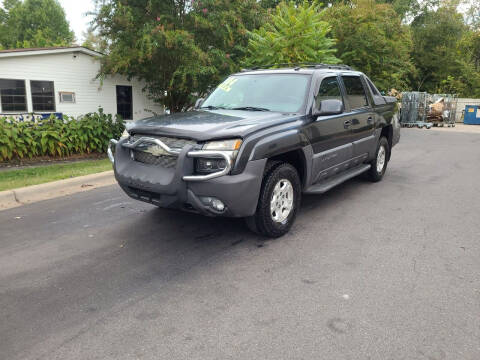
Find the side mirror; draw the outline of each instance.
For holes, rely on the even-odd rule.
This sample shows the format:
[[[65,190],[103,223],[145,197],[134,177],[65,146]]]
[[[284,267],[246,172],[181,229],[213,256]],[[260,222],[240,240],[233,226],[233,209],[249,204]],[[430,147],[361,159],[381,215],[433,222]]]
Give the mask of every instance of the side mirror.
[[[341,114],[343,111],[343,105],[342,101],[335,99],[328,99],[320,102],[320,108],[318,109],[314,109],[312,113],[313,116],[319,116],[334,115]]]
[[[193,108],[197,109],[200,108],[204,101],[204,99],[202,98],[200,98],[196,100],[195,107]]]

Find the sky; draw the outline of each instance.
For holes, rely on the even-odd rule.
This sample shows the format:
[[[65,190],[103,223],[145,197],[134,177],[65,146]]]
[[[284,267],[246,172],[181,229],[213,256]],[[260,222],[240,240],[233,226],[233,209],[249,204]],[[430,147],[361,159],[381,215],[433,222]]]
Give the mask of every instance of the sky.
[[[94,10],[94,0],[59,0],[60,4],[64,9],[66,13],[67,20],[69,21],[71,29],[75,32],[76,42],[81,44],[83,40],[83,36],[82,33],[86,31],[92,18],[84,15],[88,12]]]

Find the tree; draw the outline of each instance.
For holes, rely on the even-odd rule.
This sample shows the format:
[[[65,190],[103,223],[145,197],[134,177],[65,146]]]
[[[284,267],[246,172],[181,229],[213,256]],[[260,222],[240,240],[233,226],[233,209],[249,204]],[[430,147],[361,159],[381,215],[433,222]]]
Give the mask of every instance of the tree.
[[[291,0],[288,2],[292,2],[298,5],[302,5],[306,2],[310,4],[314,4],[318,6],[322,6],[326,3],[328,6],[328,3],[337,2],[342,1],[340,0],[325,1],[317,0]],[[260,0],[261,6],[267,9],[272,9],[276,8],[279,4],[285,1],[286,0]]]
[[[458,45],[467,29],[462,17],[452,5],[448,7],[442,7],[435,10],[427,10],[415,18],[411,25],[413,33],[414,47],[412,54],[413,59],[418,70],[418,76],[414,81],[414,85],[416,89],[429,92],[435,92],[442,81],[446,81],[449,76],[456,79],[462,76],[462,69],[465,69],[465,59],[458,51]]]
[[[4,8],[0,7],[0,48],[5,48],[12,42],[12,38],[13,34],[9,28],[9,14],[11,10],[20,4],[21,6],[20,0],[5,0],[3,3],[3,7]]]
[[[454,84],[455,91],[453,92],[466,97],[480,97],[480,30],[472,29],[462,34],[462,40],[457,45],[457,52],[459,55],[458,63],[459,63],[458,69],[452,74],[447,76],[447,80],[442,80],[441,85],[444,86],[446,84],[450,85]]]
[[[472,29],[476,30],[480,30],[480,4],[477,3],[472,1],[466,13],[466,22]]]
[[[249,65],[284,64],[289,64],[310,62],[336,64],[338,60],[334,55],[335,51],[334,47],[335,41],[327,36],[331,27],[321,19],[321,12],[318,6],[314,4],[310,5],[306,2],[301,5],[296,5],[292,2],[287,3],[282,2],[277,7],[274,13],[266,24],[250,33],[250,38],[247,50],[248,54],[245,62]]]
[[[441,1],[450,1],[452,0],[376,0],[377,3],[383,3],[390,4],[397,13],[401,18],[404,23],[410,23],[413,19],[421,13],[438,7]],[[453,1],[458,1],[454,0]]]
[[[460,51],[465,57],[473,66],[476,71],[480,72],[480,30],[475,30],[469,31],[463,35],[462,41],[460,43]]]
[[[190,27],[191,31],[195,37],[196,43],[205,51],[213,49],[222,49],[225,55],[220,57],[220,66],[225,68],[228,59],[228,66],[232,69],[238,68],[238,65],[244,57],[249,38],[249,30],[256,29],[263,23],[265,18],[264,13],[255,0],[254,1],[214,0],[205,0],[201,1],[196,1],[192,18],[193,23]]]
[[[102,59],[102,75],[122,74],[128,77],[136,77],[146,81],[146,88],[153,98],[164,105],[172,112],[185,110],[193,104],[196,97],[201,96],[228,74],[238,69],[238,59],[242,57],[247,41],[247,31],[259,25],[262,10],[256,0],[209,0],[195,1],[175,0],[171,1],[157,0],[141,0],[133,1],[112,0],[98,2],[99,6],[96,19],[98,34],[109,42],[108,55]]]
[[[107,43],[106,43],[105,39],[103,39],[96,33],[92,27],[89,27],[86,32],[83,32],[84,42],[83,40],[82,46],[99,52],[105,52],[107,47]]]
[[[412,48],[411,34],[407,26],[402,24],[401,19],[390,4],[379,4],[369,0],[360,0],[347,4],[341,4],[330,8],[325,11],[323,18],[332,25],[332,34],[337,41],[337,55],[343,62],[367,74],[381,90],[388,90],[394,88],[401,90],[408,88],[408,75],[414,73],[414,68],[410,58],[410,52]]]
[[[6,0],[4,3],[4,9],[0,14],[0,46],[7,48],[41,47],[69,45],[74,41],[74,35],[70,28],[63,9],[60,5],[57,0],[26,0],[22,2],[18,0]]]

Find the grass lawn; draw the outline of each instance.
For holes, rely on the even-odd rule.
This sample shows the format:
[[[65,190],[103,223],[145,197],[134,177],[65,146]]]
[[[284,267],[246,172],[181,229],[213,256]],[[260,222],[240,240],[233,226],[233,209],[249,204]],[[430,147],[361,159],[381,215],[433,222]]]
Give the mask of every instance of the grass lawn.
[[[5,170],[0,170],[0,191],[18,188],[26,186],[44,183],[74,177],[111,170],[112,166],[108,159],[103,159],[97,160],[80,161],[71,163],[46,165],[34,167],[29,167],[21,169]]]

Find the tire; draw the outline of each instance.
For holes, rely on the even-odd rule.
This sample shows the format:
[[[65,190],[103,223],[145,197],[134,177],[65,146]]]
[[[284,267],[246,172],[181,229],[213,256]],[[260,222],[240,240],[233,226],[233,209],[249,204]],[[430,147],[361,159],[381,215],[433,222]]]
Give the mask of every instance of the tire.
[[[273,238],[277,238],[287,233],[293,224],[300,206],[301,198],[301,182],[297,170],[290,164],[282,162],[269,163],[266,168],[263,179],[256,211],[254,215],[246,219],[246,223],[250,230],[258,234]]]
[[[371,167],[368,173],[369,179],[373,182],[377,182],[381,181],[386,171],[389,157],[390,153],[390,149],[388,141],[386,137],[381,137],[378,143],[377,148],[375,154],[375,159],[371,163]]]

